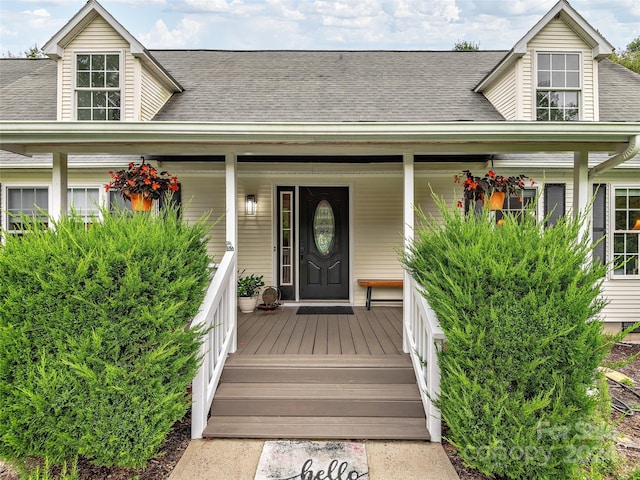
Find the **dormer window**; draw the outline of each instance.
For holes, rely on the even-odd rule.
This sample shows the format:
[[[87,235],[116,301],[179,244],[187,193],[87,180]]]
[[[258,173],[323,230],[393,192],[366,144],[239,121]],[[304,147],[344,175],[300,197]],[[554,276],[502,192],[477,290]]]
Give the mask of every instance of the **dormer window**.
[[[76,104],[77,120],[86,121],[119,121],[121,117],[120,61],[120,55],[113,53],[101,54],[77,54],[76,59]]]
[[[576,53],[537,53],[537,60],[536,121],[578,121],[580,117],[580,84],[581,80],[580,69],[580,55]]]

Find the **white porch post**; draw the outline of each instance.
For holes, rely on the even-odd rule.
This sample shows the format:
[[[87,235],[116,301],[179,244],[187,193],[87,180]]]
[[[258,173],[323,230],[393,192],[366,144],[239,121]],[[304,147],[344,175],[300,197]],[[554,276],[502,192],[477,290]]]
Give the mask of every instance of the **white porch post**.
[[[404,187],[403,213],[404,223],[404,244],[406,252],[413,239],[414,231],[414,191],[415,187],[414,172],[414,156],[413,152],[404,152],[403,157]],[[408,272],[405,270],[403,274],[404,278],[403,297],[403,349],[405,353],[410,353],[410,343],[407,337],[407,326],[410,322],[411,310],[411,296],[410,292],[411,284]]]
[[[238,258],[237,236],[237,176],[236,172],[237,168],[237,155],[232,152],[225,155],[225,162],[226,182],[225,186],[226,200],[226,223],[225,227],[227,249],[232,249],[236,250],[236,254],[232,274],[233,283],[234,287],[229,295],[229,314],[231,317],[233,325],[233,336],[230,348],[230,353],[234,353],[237,349],[237,298],[235,288],[237,284],[237,256]]]
[[[574,167],[573,190],[573,213],[576,218],[585,212],[587,208],[592,195],[589,189],[588,151],[574,152]],[[589,224],[583,224],[581,231],[581,237],[589,236]]]
[[[54,220],[59,220],[62,216],[66,214],[68,208],[67,201],[68,171],[68,158],[66,153],[53,153],[52,183],[51,202],[49,209],[49,213]]]

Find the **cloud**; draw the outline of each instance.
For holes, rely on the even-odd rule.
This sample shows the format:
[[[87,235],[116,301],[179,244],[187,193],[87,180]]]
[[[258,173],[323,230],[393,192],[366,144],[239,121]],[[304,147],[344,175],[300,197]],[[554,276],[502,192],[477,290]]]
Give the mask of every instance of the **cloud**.
[[[141,42],[146,45],[153,45],[153,48],[172,48],[193,47],[194,39],[196,39],[205,26],[205,23],[189,18],[183,18],[174,29],[170,30],[162,19],[157,20],[149,33],[139,35]]]

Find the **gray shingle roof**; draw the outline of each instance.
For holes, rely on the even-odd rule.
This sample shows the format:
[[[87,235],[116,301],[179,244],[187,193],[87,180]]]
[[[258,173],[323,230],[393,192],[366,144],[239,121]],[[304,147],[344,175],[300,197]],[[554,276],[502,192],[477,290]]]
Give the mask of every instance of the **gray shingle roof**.
[[[485,98],[471,89],[506,55],[504,51],[459,52],[337,51],[233,51],[158,50],[150,52],[186,90],[175,95],[154,119],[160,121],[264,122],[406,122],[453,121],[499,121],[504,119]],[[0,120],[56,120],[56,63],[48,59],[0,59]],[[608,60],[600,62],[600,121],[640,121],[640,76]]]
[[[176,95],[157,116],[156,120],[312,122],[393,122],[426,121],[495,121],[504,119],[483,96],[472,91],[476,83],[504,56],[505,52],[417,52],[371,51],[152,51],[154,56],[185,88],[184,92]]]
[[[56,120],[57,116],[56,111],[57,106],[56,95],[56,63],[48,59],[0,59],[0,120]]]
[[[600,112],[600,120],[610,122],[640,122],[640,75],[610,60],[606,59],[599,64],[600,100],[599,104]]]

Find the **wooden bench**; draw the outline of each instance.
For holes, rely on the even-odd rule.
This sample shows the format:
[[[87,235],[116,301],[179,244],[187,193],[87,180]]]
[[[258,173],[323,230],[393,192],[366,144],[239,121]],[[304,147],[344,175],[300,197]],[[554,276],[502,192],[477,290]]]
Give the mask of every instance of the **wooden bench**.
[[[358,279],[359,286],[363,287],[367,287],[366,302],[367,311],[371,309],[371,302],[375,301],[384,302],[398,301],[402,301],[402,299],[372,299],[372,287],[403,287],[403,280],[391,279]]]

